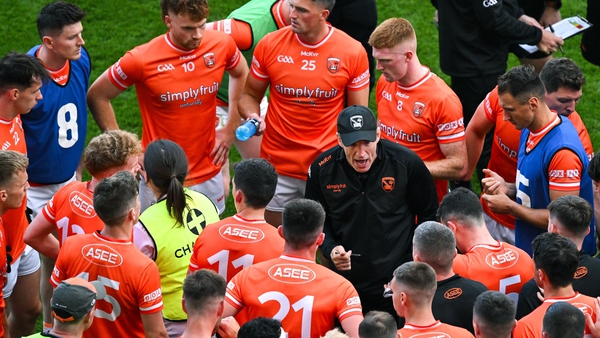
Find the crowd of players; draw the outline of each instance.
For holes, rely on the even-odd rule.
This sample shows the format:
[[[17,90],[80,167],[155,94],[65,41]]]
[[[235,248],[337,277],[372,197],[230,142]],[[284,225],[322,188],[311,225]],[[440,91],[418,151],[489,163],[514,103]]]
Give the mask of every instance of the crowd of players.
[[[0,59],[0,216],[0,259],[5,282],[0,308],[4,310],[1,336],[20,337],[33,333],[38,315],[43,312],[44,332],[33,336],[211,337],[266,337],[262,327],[274,327],[277,334],[303,338],[342,335],[331,331],[337,325],[351,337],[406,337],[443,334],[453,337],[556,337],[600,335],[596,315],[600,308],[600,262],[590,256],[596,253],[594,205],[600,178],[600,157],[595,157],[586,127],[575,110],[586,78],[570,58],[546,58],[539,74],[530,65],[499,72],[476,110],[454,92],[471,96],[469,74],[453,75],[452,89],[418,60],[416,33],[408,20],[391,17],[375,28],[377,14],[374,1],[293,0],[252,0],[221,21],[207,23],[209,9],[206,0],[161,0],[161,10],[168,32],[126,53],[88,88],[91,64],[82,36],[84,10],[62,0],[43,7],[36,22],[42,43],[25,54],[12,52]],[[538,21],[508,7],[513,1],[484,1],[474,12],[503,18],[523,31],[502,43],[530,41],[547,54],[556,51],[563,40],[542,29]],[[258,121],[257,134],[248,143],[234,142],[246,159],[234,166],[231,192],[238,214],[219,221],[229,189],[228,153],[237,127],[249,118]],[[111,101],[130,86],[135,86],[142,118],[142,138],[119,129]],[[465,187],[448,191],[448,180],[464,186],[485,153],[485,134],[492,135],[480,198]],[[84,148],[88,107],[102,132]],[[378,117],[367,107],[374,76],[374,62],[382,74],[375,88]],[[358,30],[348,12],[370,14]],[[440,4],[439,19],[443,26],[452,8]],[[81,183],[81,166],[91,174],[93,180]],[[554,1],[545,8],[557,10]]]

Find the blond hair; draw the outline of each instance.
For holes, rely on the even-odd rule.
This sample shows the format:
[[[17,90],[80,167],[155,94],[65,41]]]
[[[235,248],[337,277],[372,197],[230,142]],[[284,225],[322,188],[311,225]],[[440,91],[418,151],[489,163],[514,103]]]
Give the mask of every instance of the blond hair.
[[[416,35],[413,27],[409,21],[403,18],[390,18],[381,23],[373,32],[370,37],[368,43],[373,47],[379,49],[388,48],[392,48],[406,41],[416,41]]]
[[[92,176],[94,176],[106,170],[119,167],[125,165],[132,156],[138,156],[142,154],[142,148],[137,135],[123,130],[111,130],[97,136],[92,139],[84,151],[84,166]]]
[[[29,163],[28,158],[23,154],[15,151],[9,150],[0,150],[0,187],[3,187],[11,182],[18,173],[22,171],[26,170]]]

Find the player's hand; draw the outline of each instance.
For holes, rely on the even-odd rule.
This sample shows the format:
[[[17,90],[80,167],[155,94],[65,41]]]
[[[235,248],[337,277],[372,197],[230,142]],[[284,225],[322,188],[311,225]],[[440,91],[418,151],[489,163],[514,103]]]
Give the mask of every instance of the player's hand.
[[[501,214],[509,214],[511,209],[511,205],[516,202],[510,199],[507,195],[502,193],[494,195],[490,195],[483,193],[482,198],[488,205],[491,210],[496,213]]]
[[[547,27],[556,23],[560,21],[561,20],[561,16],[560,11],[554,8],[555,7],[546,6],[546,8],[541,17],[539,22],[543,27]]]
[[[549,54],[556,52],[560,48],[558,47],[564,44],[563,39],[557,36],[553,33],[542,28],[542,33],[543,33],[541,41],[537,45],[540,51]]]
[[[539,289],[537,293],[536,294],[537,298],[542,302],[544,302],[544,289],[538,286],[538,290]]]
[[[351,269],[351,258],[352,250],[346,252],[343,246],[337,245],[332,251],[330,256],[331,260],[334,264],[337,270],[342,271],[346,271]]]
[[[233,317],[229,316],[230,317],[226,317],[222,318],[218,328],[218,334],[223,338],[236,338],[239,330],[240,329],[240,325],[238,323]]]
[[[266,128],[266,125],[264,119],[261,118],[259,114],[255,113],[251,113],[247,119],[247,120],[252,119],[259,121],[259,127],[256,132],[255,135],[255,136],[259,136],[263,134]]]
[[[543,28],[538,21],[531,17],[526,15],[521,15],[523,16],[519,17],[519,21],[520,21],[529,25],[537,27],[541,29],[543,29]]]
[[[600,297],[596,297],[594,301],[595,305],[595,311],[596,317],[595,322],[592,317],[588,312],[584,311],[584,315],[586,319],[586,325],[589,329],[594,338],[600,338]]]
[[[213,164],[218,165],[222,165],[228,158],[230,148],[233,142],[235,131],[232,131],[227,128],[223,128],[216,131],[215,145],[210,154],[213,159]]]
[[[502,194],[508,194],[508,188],[504,179],[499,175],[495,172],[486,168],[487,169],[483,169],[483,173],[487,175],[481,182],[482,188],[484,193],[489,195]]]

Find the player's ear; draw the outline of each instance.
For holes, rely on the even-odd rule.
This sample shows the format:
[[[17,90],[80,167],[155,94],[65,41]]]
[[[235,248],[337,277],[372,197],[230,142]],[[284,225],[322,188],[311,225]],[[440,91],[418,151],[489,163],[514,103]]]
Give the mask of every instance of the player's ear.
[[[528,104],[531,111],[536,110],[540,105],[540,101],[537,97],[533,96],[528,100]]]
[[[340,147],[344,147],[344,145],[340,136],[339,133],[336,132],[336,136],[338,141],[338,143]]]
[[[43,36],[42,38],[42,42],[47,48],[52,49],[53,49],[53,38],[49,36]]]
[[[284,238],[283,232],[283,228],[281,224],[280,226],[277,227],[277,231],[281,238]]]
[[[328,9],[323,9],[321,13],[322,16],[324,20],[327,20],[328,16],[329,18],[330,12]]]
[[[322,232],[318,237],[316,241],[317,246],[319,246],[323,243],[325,236],[326,235]]]
[[[6,201],[8,195],[6,190],[0,190],[0,201],[4,202],[5,201]]]
[[[186,304],[185,299],[186,298],[182,297],[182,308],[187,315],[187,313]]]
[[[163,20],[166,26],[170,29],[171,29],[172,23],[172,21],[169,15],[168,14],[163,17]]]
[[[219,307],[217,311],[217,314],[219,318],[222,317],[224,310],[224,300],[222,300],[219,305]]]

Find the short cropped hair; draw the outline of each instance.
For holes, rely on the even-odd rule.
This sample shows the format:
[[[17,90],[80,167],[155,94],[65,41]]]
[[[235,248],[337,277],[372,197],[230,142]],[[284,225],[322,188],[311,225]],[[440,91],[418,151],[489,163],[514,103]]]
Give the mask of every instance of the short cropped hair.
[[[542,269],[546,273],[549,283],[554,287],[566,287],[572,284],[575,272],[578,266],[579,256],[576,245],[569,239],[558,234],[545,232],[537,236],[532,243],[534,264],[536,269]]]
[[[239,338],[280,338],[282,328],[281,324],[278,320],[270,318],[262,317],[257,317],[243,324],[239,330],[237,336]]]
[[[428,264],[438,272],[446,272],[451,269],[456,251],[456,242],[454,234],[448,227],[433,221],[426,221],[419,225],[415,230],[413,240],[413,246],[419,254],[420,260]]]
[[[312,2],[320,5],[325,9],[329,10],[331,12],[336,2],[336,0],[312,0]]]
[[[245,197],[245,204],[250,207],[256,209],[265,208],[274,196],[275,190],[277,185],[278,175],[273,166],[266,159],[257,158],[255,159],[247,159],[242,161],[235,165],[233,169],[234,173],[233,181],[237,189],[241,191]]]
[[[29,55],[15,52],[10,52],[0,59],[0,93],[3,93],[13,88],[16,88],[22,91],[41,81],[44,82],[50,79],[50,78],[46,70],[39,60]]]
[[[360,338],[397,338],[397,324],[393,316],[387,312],[379,311],[370,311],[365,316],[363,320],[359,325],[358,333]]]
[[[542,331],[546,333],[549,338],[580,338],[584,336],[586,323],[585,316],[581,310],[567,302],[559,301],[551,305],[547,310],[543,320],[543,326]]]
[[[599,182],[600,180],[600,152],[598,152],[592,159],[589,164],[588,169],[588,174],[593,181],[595,182]]]
[[[170,15],[169,12],[176,15],[187,15],[192,21],[199,22],[207,18],[209,14],[209,8],[207,0],[161,0],[161,4],[162,16],[163,18],[168,15]]]
[[[10,150],[0,150],[0,188],[3,188],[12,183],[18,173],[22,171],[26,170],[29,163],[27,156],[18,152]]]
[[[294,249],[300,249],[305,248],[314,243],[317,238],[322,232],[325,219],[325,212],[323,208],[318,202],[307,199],[298,199],[285,203],[282,218],[283,236],[287,245]]]
[[[409,289],[405,292],[412,298],[412,302],[419,305],[423,305],[431,302],[437,288],[437,284],[436,275],[434,269],[426,263],[418,262],[407,262],[396,268],[393,274],[395,283],[404,286]]]
[[[83,162],[86,169],[93,177],[107,170],[117,168],[126,164],[131,157],[142,155],[142,147],[137,135],[123,130],[110,130],[93,138],[84,151],[83,158]]]
[[[515,320],[516,308],[515,303],[504,294],[497,291],[485,291],[476,298],[473,309],[473,319],[476,323],[481,331],[483,336],[487,338],[501,338],[510,337],[515,324]]]
[[[478,196],[473,191],[460,187],[451,191],[442,199],[437,212],[437,217],[442,223],[446,223],[449,221],[455,221],[466,227],[482,227],[485,223],[484,213]]]
[[[555,219],[566,229],[569,234],[578,238],[583,238],[587,235],[593,216],[593,210],[591,205],[584,199],[578,196],[572,195],[564,195],[551,202],[548,207],[551,219]]]
[[[166,205],[169,215],[176,221],[175,224],[182,227],[184,223],[183,217],[184,211],[188,208],[187,203],[188,197],[184,190],[184,182],[188,173],[188,161],[183,148],[173,141],[161,139],[152,142],[147,146],[144,155],[144,167],[147,173],[148,178],[161,194],[166,194]]]
[[[131,208],[135,208],[138,197],[138,183],[134,176],[129,172],[125,171],[121,171],[110,177],[102,179],[98,184],[94,190],[93,199],[94,208],[99,218],[109,227],[121,225],[125,220]]]
[[[545,88],[540,78],[536,72],[534,67],[530,65],[520,65],[511,69],[506,73],[499,77],[498,82],[498,93],[501,95],[508,93],[516,99],[519,104],[523,105],[527,103],[530,98],[534,97],[543,102],[545,98]]]
[[[390,18],[381,23],[373,32],[370,36],[368,43],[373,47],[379,49],[388,48],[392,48],[406,41],[411,40],[416,41],[416,35],[413,27],[409,21],[403,18]]]
[[[186,276],[186,277],[183,283],[183,297],[185,301],[186,311],[190,312],[201,313],[208,311],[214,310],[213,305],[222,301],[225,296],[227,283],[224,278],[212,270],[206,269],[200,269]]]
[[[572,59],[562,57],[564,58],[553,58],[545,64],[540,73],[540,78],[545,86],[546,92],[551,93],[555,92],[562,87],[572,90],[577,91],[581,90],[586,81],[586,79],[582,71]]]
[[[60,34],[65,26],[75,24],[82,21],[86,14],[81,8],[74,4],[62,1],[57,1],[43,7],[37,18],[37,27],[40,38],[49,35]]]

